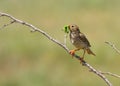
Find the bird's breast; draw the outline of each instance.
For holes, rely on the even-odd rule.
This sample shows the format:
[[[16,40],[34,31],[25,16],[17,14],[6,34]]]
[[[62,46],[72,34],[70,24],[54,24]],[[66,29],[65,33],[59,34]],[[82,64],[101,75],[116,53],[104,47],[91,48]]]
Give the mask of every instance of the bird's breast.
[[[81,48],[79,49],[84,48],[88,46],[80,39],[79,35],[75,34],[70,34],[70,38],[71,42],[76,48]]]

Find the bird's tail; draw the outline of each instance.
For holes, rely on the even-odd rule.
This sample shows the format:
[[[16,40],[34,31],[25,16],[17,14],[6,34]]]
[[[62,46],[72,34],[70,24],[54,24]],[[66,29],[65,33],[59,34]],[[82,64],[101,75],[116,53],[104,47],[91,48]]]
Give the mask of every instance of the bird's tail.
[[[88,54],[92,54],[92,55],[96,56],[91,50],[89,47],[87,50],[86,48],[86,50]]]

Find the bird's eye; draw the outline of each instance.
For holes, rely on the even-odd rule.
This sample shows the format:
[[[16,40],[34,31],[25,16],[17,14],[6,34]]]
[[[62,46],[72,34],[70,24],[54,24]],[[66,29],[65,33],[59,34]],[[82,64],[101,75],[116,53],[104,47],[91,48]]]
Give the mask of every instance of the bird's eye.
[[[73,25],[72,27],[74,27]]]

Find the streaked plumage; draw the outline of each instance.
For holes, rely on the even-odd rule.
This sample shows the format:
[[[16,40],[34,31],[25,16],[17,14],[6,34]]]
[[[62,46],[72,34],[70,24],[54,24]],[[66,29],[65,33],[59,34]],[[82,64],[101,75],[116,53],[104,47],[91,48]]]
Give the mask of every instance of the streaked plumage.
[[[77,48],[71,51],[76,51],[82,49],[84,50],[83,57],[84,59],[84,55],[87,50],[88,55],[89,54],[95,55],[90,49],[91,46],[88,40],[84,34],[80,32],[79,27],[77,25],[73,24],[71,25],[68,26],[68,27],[70,31],[70,37],[71,43]]]

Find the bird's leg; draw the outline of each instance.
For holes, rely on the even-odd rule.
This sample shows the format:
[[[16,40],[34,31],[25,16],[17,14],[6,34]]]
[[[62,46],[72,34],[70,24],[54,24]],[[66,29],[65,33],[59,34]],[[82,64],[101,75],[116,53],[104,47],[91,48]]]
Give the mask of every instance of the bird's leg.
[[[79,59],[81,64],[83,61],[84,63],[84,56],[86,52],[85,48],[83,54],[83,56]]]
[[[78,48],[75,49],[69,51],[69,53],[73,56],[75,53],[75,51],[81,50]]]
[[[85,48],[83,54],[82,58],[83,60],[86,52]]]

